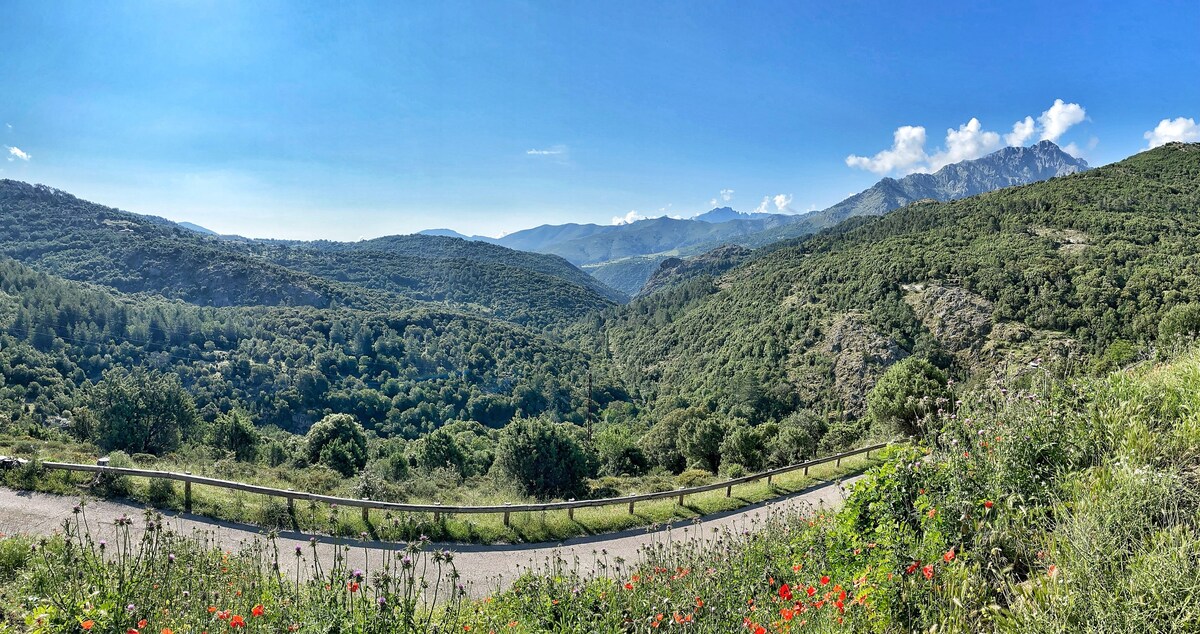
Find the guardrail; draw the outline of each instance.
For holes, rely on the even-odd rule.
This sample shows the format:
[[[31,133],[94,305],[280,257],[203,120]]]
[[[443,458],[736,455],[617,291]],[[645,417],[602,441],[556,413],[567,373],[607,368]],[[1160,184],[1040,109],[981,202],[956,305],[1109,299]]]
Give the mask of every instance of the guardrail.
[[[192,511],[192,484],[203,485],[287,499],[289,513],[295,514],[294,502],[300,500],[361,508],[363,519],[368,521],[370,509],[393,511],[420,512],[433,512],[435,522],[439,521],[442,513],[467,514],[503,514],[505,527],[509,525],[511,512],[566,510],[572,520],[576,508],[608,506],[627,504],[631,515],[637,502],[674,498],[683,506],[685,496],[726,488],[725,497],[731,497],[733,486],[766,479],[769,485],[775,476],[801,470],[807,475],[810,468],[832,462],[840,466],[842,460],[864,454],[868,459],[871,452],[885,448],[892,443],[881,443],[874,445],[716,483],[665,491],[618,497],[545,503],[492,505],[488,506],[450,506],[439,504],[415,504],[348,498],[281,489],[194,475],[189,472],[181,473],[97,465],[51,462],[42,462],[41,467],[48,469],[184,481],[184,506],[187,513]]]

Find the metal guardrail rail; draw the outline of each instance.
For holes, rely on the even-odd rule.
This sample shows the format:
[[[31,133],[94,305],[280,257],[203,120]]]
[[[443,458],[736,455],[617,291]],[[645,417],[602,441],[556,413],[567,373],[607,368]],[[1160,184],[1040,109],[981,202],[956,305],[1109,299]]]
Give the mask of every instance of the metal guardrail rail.
[[[758,481],[766,477],[768,485],[775,476],[801,470],[807,475],[810,468],[832,462],[839,466],[842,460],[864,454],[868,459],[871,452],[885,448],[892,443],[881,443],[804,462],[710,484],[664,491],[617,497],[544,503],[510,504],[482,506],[456,506],[437,504],[415,504],[348,498],[261,486],[184,473],[95,465],[53,462],[42,462],[41,467],[48,469],[184,481],[184,504],[186,512],[192,512],[192,485],[203,485],[287,499],[289,511],[294,513],[294,502],[298,500],[361,508],[364,520],[368,519],[370,510],[417,512],[432,512],[436,523],[442,514],[503,514],[505,526],[509,525],[510,513],[566,510],[572,519],[576,508],[610,506],[627,504],[631,515],[637,502],[674,498],[683,506],[685,496],[726,488],[726,497],[731,496],[733,486]]]

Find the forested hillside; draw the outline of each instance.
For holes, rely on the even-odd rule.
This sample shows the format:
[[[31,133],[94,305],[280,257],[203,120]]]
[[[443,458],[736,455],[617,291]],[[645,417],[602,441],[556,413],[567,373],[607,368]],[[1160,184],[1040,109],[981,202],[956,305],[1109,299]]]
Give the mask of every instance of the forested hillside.
[[[369,312],[344,308],[278,307],[202,307],[157,298],[123,296],[104,289],[54,278],[7,259],[0,260],[0,407],[13,419],[45,420],[85,404],[89,389],[111,369],[144,367],[177,376],[206,420],[239,408],[251,413],[255,422],[301,432],[327,412],[349,413],[378,434],[414,437],[455,420],[470,420],[501,427],[515,415],[549,414],[565,420],[580,420],[586,393],[587,359],[577,351],[516,326],[462,313],[420,307],[391,312]],[[609,397],[599,380],[595,395],[601,403]]]
[[[76,280],[95,282],[128,293],[150,293],[206,306],[343,306],[374,310],[392,310],[417,305],[413,300],[446,303],[518,323],[541,327],[566,323],[625,298],[558,257],[520,252],[489,244],[429,236],[398,236],[354,243],[306,243],[220,239],[184,229],[163,219],[138,215],[86,202],[60,191],[8,180],[0,182],[0,252],[45,271]]]
[[[1124,358],[1139,344],[1154,344],[1165,315],[1179,323],[1186,304],[1200,300],[1200,145],[1171,144],[1096,170],[947,203],[922,202],[880,218],[853,220],[822,234],[780,246],[719,277],[700,278],[604,314],[581,334],[636,394],[662,411],[692,405],[754,420],[773,420],[798,412],[839,419],[865,414],[865,394],[888,367],[911,355],[928,358],[960,375],[985,374],[1007,365],[1022,366],[1041,357],[1083,365],[1095,357]]]

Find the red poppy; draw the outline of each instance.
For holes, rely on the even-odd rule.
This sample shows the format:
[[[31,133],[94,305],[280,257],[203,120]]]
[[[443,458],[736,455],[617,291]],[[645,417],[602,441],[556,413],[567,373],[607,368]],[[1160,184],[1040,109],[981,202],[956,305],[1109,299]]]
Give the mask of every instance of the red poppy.
[[[920,560],[914,562],[905,568],[905,574],[911,574],[915,572],[920,566]]]
[[[830,577],[826,576],[822,576],[820,580],[821,585],[828,585],[830,581]]]
[[[761,626],[757,626],[754,630],[754,634],[767,634],[767,632],[765,628]]]
[[[922,568],[922,573],[927,580],[931,580],[934,575],[934,570],[932,565],[927,565]]]
[[[953,547],[945,553],[943,557],[944,561],[949,562],[953,561],[956,556],[955,550]]]
[[[260,617],[264,615],[264,607],[260,604],[258,604],[253,607],[251,612],[252,616],[256,617]]]
[[[784,600],[788,601],[792,600],[793,596],[791,589],[789,585],[785,583],[779,588],[778,593],[780,597]]]
[[[815,595],[817,591],[815,587],[811,586],[808,586],[806,590],[807,596],[811,597]]]
[[[624,584],[624,588],[627,590],[633,590],[634,587],[632,583],[628,582]]]
[[[126,633],[127,634],[139,634],[138,630],[133,628],[129,628]]]
[[[80,623],[83,630],[91,630],[94,625],[94,620],[86,620]]]
[[[234,615],[230,621],[230,628],[244,628],[246,624],[244,618],[240,615]]]
[[[354,593],[358,591],[361,585],[357,582],[351,582],[347,584],[351,593]]]
[[[991,500],[986,500],[983,504],[986,509],[992,509],[995,503]]]

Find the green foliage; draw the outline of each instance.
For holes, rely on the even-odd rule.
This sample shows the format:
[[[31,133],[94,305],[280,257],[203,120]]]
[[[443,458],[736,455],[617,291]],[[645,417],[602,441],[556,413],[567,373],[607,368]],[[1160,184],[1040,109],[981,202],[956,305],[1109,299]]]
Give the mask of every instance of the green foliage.
[[[1200,302],[1200,194],[1200,145],[1159,147],[1120,162],[1075,175],[943,203],[918,202],[878,218],[856,218],[815,236],[774,245],[716,278],[699,277],[605,312],[602,318],[577,326],[577,335],[588,348],[606,352],[597,361],[659,416],[682,404],[700,404],[722,415],[746,415],[744,386],[759,385],[767,395],[781,386],[786,391],[769,402],[767,419],[779,420],[797,409],[836,414],[831,420],[861,416],[861,399],[883,366],[872,363],[894,345],[896,351],[955,361],[950,370],[957,377],[990,372],[999,364],[1023,365],[1043,354],[1036,336],[1026,342],[1028,348],[1006,357],[1003,348],[1020,342],[999,338],[1000,353],[979,354],[986,341],[973,340],[963,353],[950,355],[928,326],[910,306],[912,284],[936,284],[963,290],[991,305],[984,326],[1019,327],[1043,337],[1053,334],[1076,343],[1072,359],[1100,354],[1119,338],[1141,347],[1154,343],[1162,317],[1175,306]],[[840,352],[831,337],[831,325],[849,314],[861,316],[864,330],[881,341],[880,346]],[[862,362],[866,369],[862,386],[848,386],[837,368]]]
[[[768,442],[773,436],[761,427],[751,427],[743,420],[731,421],[724,432],[725,436],[719,447],[720,460],[721,464],[736,464],[741,466],[748,472],[762,471],[766,463],[765,449]]]
[[[1200,303],[1194,302],[1175,306],[1166,311],[1159,323],[1158,330],[1158,337],[1160,341],[1167,342],[1179,337],[1192,339],[1200,335]]]
[[[596,434],[595,445],[600,465],[600,472],[605,475],[620,476],[624,475],[635,476],[644,474],[649,468],[649,461],[642,448],[638,444],[638,437],[627,425],[609,424]]]
[[[716,473],[721,463],[721,446],[726,433],[726,426],[702,410],[694,408],[679,417],[681,419],[677,428],[677,441],[680,452],[687,461],[688,465]]]
[[[925,360],[915,357],[908,357],[889,368],[867,395],[868,414],[876,423],[896,428],[901,434],[910,436],[918,434],[921,419],[945,406],[952,394],[948,391],[946,374]]]
[[[312,426],[306,436],[306,449],[308,462],[322,464],[345,476],[355,475],[367,464],[367,440],[363,428],[352,416],[345,414],[331,414]]]
[[[467,457],[452,435],[444,430],[437,430],[421,439],[414,444],[413,455],[418,466],[427,471],[439,468],[451,468],[463,475],[467,475]]]
[[[216,448],[232,452],[236,459],[240,461],[253,461],[257,458],[261,441],[261,435],[247,414],[242,411],[235,411],[218,417],[212,425],[210,433],[209,444]]]
[[[587,493],[586,478],[593,474],[593,460],[580,438],[578,429],[568,425],[555,423],[539,418],[514,421],[501,431],[496,451],[494,468],[526,493],[540,499],[582,497]]]
[[[131,451],[159,455],[175,450],[197,424],[198,416],[191,395],[184,389],[176,376],[138,368],[131,371],[116,369],[105,372],[102,379],[91,391],[88,398],[88,409],[95,414],[97,422],[96,441],[105,449]]]

